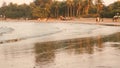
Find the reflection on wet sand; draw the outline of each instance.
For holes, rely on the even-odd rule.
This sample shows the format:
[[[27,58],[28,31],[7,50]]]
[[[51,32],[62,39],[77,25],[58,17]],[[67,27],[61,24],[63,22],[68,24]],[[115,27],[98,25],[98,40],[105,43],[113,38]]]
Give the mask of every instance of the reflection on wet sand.
[[[98,47],[101,48],[103,48],[102,41],[102,40],[101,36],[97,36],[97,42],[98,40],[97,44],[98,42]]]
[[[106,36],[99,36],[92,38],[94,37],[89,37],[83,38],[73,39],[57,41],[46,42],[40,43],[40,42],[33,44],[26,44],[28,43],[20,44],[16,43],[9,45],[11,44],[5,45],[7,44],[1,45],[0,46],[0,55],[1,53],[0,60],[0,67],[3,68],[39,68],[81,68],[79,67],[86,68],[120,68],[120,64],[119,66],[120,60],[120,33],[117,33],[112,35]]]
[[[53,61],[54,57],[55,57],[54,50],[55,47],[51,45],[53,44],[49,43],[47,44],[41,44],[43,45],[36,44],[35,47],[35,53],[37,53],[36,57],[36,61],[37,63],[42,62],[43,62],[46,61],[44,62],[49,61]]]
[[[0,58],[1,61],[0,62],[0,68],[29,68],[34,66],[34,56],[33,49],[33,45],[29,46],[25,45],[6,45],[8,44],[4,45],[5,46],[0,45],[0,55],[1,53]]]
[[[56,41],[50,42],[36,43],[35,45],[36,61],[36,68],[38,65],[38,68],[41,67],[39,68],[66,68],[66,65],[62,65],[62,63],[61,64],[62,66],[63,67],[59,66],[59,65],[62,61],[70,64],[70,66],[71,66],[70,62],[65,61],[66,59],[67,54],[69,57],[67,57],[68,60],[69,58],[72,63],[73,61],[72,59],[76,59],[74,58],[72,57],[71,59],[71,56],[75,55],[74,56],[74,57],[78,55],[84,56],[84,54],[86,54],[90,55],[95,54],[99,52],[103,52],[102,51],[104,52],[104,48],[106,47],[104,44],[104,43],[109,42],[120,42],[120,33],[118,33],[116,34],[105,37],[101,36],[97,36],[96,38],[89,38],[91,37],[86,38],[74,39],[66,40]],[[92,68],[96,68],[97,67],[97,68],[102,67],[102,66],[98,66]],[[76,58],[77,59],[78,59],[79,62],[80,60],[81,59]],[[82,61],[82,57],[78,57],[81,58]],[[107,66],[103,66],[104,67],[102,68],[106,67]],[[84,67],[82,68],[86,68],[88,67]],[[57,58],[60,57],[60,59]],[[97,60],[99,61],[98,58]],[[73,65],[75,64],[74,62]],[[61,58],[62,56],[62,60]],[[76,68],[78,68],[77,66]],[[120,47],[120,44],[119,45]]]
[[[104,46],[103,45],[102,37],[100,36],[95,37],[97,38],[97,41],[96,41],[98,49],[96,50],[102,51]]]
[[[88,38],[79,39],[75,39],[60,41],[47,42],[41,43],[36,43],[35,46],[36,60],[37,65],[36,63],[36,65],[40,67],[43,66],[43,63],[47,64],[48,63],[54,63],[54,61],[56,57],[55,55],[60,52],[63,51],[67,52],[68,54],[72,53],[77,54],[82,54],[86,53],[89,54],[93,54],[94,52],[94,50],[95,46],[96,48],[95,43],[97,43],[97,47],[100,48],[102,48],[102,41],[100,40],[101,38],[99,35],[98,39]],[[44,66],[43,68],[45,68]]]

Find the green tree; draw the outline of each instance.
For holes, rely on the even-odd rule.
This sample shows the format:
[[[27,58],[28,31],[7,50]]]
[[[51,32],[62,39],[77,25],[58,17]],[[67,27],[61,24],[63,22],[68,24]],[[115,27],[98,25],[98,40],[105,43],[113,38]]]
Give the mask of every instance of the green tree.
[[[68,0],[66,1],[67,11],[67,17],[73,16],[72,15],[72,5],[73,1],[72,0]]]
[[[93,4],[92,1],[94,0],[86,0],[84,1],[83,2],[83,14],[88,15],[89,13],[90,8]]]
[[[74,0],[76,9],[76,16],[79,17],[82,12],[81,13],[82,7],[82,0]]]
[[[2,15],[7,15],[5,13],[7,4],[5,3],[7,2],[3,2],[0,13],[0,15],[4,16]]]
[[[118,13],[120,13],[120,2],[118,1],[115,2],[106,7],[102,13],[105,17],[107,17],[111,18]]]
[[[51,7],[52,14],[53,12],[54,14],[53,13],[54,17],[58,18],[59,14],[59,10],[60,4],[58,1],[54,1]]]
[[[33,7],[33,9],[35,14],[33,14],[34,16],[39,17],[45,17],[49,16],[51,12],[51,8],[52,0],[35,0],[34,2],[37,7],[37,8],[34,9]],[[38,14],[38,16],[35,15]]]
[[[97,9],[97,14],[99,15],[100,14],[102,10],[104,5],[103,4],[103,0],[95,0],[95,2]]]
[[[33,18],[39,18],[43,16],[43,12],[41,8],[40,7],[35,5],[35,3],[31,3],[30,6],[32,10],[32,14]]]

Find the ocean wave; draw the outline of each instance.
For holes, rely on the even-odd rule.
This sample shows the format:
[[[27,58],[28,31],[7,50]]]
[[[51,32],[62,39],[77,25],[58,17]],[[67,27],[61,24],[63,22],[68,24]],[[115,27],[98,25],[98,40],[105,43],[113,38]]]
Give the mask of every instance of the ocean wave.
[[[77,23],[79,24],[71,23],[9,23],[5,22],[7,23],[0,23],[1,26],[7,26],[5,27],[1,27],[0,30],[0,34],[10,33],[11,34],[9,34],[0,36],[0,44],[6,43],[15,42],[22,40],[28,41],[31,42],[42,42],[51,41],[64,40],[68,39],[81,38],[91,37],[102,36],[106,36],[111,35],[115,33],[119,32],[120,28],[120,27],[108,26],[97,25],[83,24]],[[14,32],[11,31],[13,31],[14,29]],[[9,32],[13,32],[11,33]]]
[[[0,35],[1,35],[12,32],[13,30],[14,32],[14,29],[9,27],[0,27]]]

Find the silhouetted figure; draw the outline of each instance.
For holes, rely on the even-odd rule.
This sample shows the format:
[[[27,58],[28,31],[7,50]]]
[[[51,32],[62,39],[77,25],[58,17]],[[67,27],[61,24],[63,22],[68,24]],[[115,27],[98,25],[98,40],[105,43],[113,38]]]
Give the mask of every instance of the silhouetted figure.
[[[103,22],[103,18],[104,18],[102,13],[100,16],[100,21]]]
[[[65,20],[65,17],[61,16],[60,17],[61,20]]]
[[[113,18],[113,22],[118,22],[118,21],[120,17],[119,13],[117,13]]]
[[[98,15],[96,18],[96,22],[100,22],[100,17]]]
[[[118,20],[118,16],[115,15],[113,18],[113,22],[117,22]]]

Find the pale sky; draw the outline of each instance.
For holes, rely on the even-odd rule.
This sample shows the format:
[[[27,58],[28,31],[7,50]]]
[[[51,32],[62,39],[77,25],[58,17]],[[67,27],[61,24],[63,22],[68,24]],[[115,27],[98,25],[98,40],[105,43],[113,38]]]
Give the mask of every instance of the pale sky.
[[[105,3],[105,5],[108,5],[118,0],[103,0]]]
[[[4,1],[5,2],[7,3],[7,4],[11,2],[19,4],[26,3],[28,4],[34,0],[0,0],[0,7]],[[103,0],[105,3],[107,5],[114,2],[114,1],[118,1],[116,0]]]

